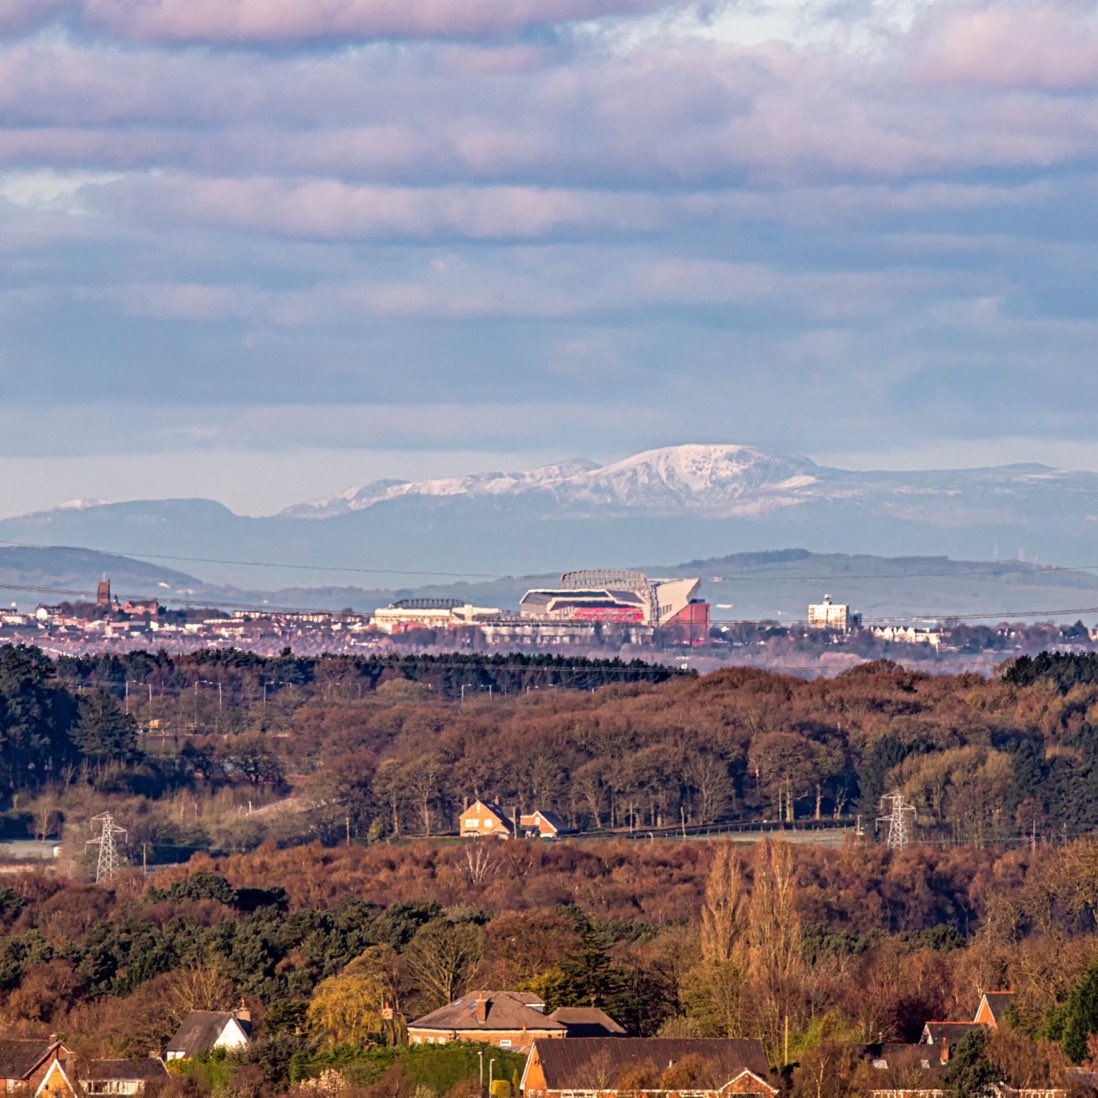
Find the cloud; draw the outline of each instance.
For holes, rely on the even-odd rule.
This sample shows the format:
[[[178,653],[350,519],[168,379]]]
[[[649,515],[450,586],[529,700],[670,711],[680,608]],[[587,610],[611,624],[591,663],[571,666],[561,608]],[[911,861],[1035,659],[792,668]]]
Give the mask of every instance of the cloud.
[[[165,217],[180,223],[317,239],[348,240],[367,238],[421,239],[463,237],[479,240],[534,238],[562,231],[644,230],[655,225],[659,203],[648,195],[616,195],[533,187],[434,187],[352,186],[334,179],[288,182],[273,178],[219,179],[184,177],[131,179],[123,184],[99,188],[101,200],[161,223]]]
[[[915,29],[912,66],[919,79],[934,83],[989,89],[1015,89],[1073,91],[1098,89],[1098,12],[1092,4],[1071,0],[1036,0],[968,3],[952,1],[932,9]]]
[[[415,39],[513,36],[534,27],[651,13],[669,5],[669,0],[399,0],[243,0],[0,0],[0,29],[18,34],[42,27],[63,15],[75,24],[106,33],[120,41],[166,44],[219,44],[239,46],[272,46],[388,39]]]
[[[71,0],[0,0],[0,35],[17,35],[36,30],[48,24],[72,7]]]

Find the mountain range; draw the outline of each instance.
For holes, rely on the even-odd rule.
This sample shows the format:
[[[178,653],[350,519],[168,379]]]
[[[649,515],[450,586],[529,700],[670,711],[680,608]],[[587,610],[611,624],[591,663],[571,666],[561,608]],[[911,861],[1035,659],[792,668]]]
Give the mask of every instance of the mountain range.
[[[579,459],[519,473],[488,473],[415,482],[372,481],[323,499],[305,501],[263,518],[238,515],[211,499],[177,499],[77,504],[0,520],[0,544],[80,546],[183,567],[210,582],[254,590],[293,586],[418,586],[428,582],[554,572],[574,568],[717,557],[793,544],[828,553],[864,553],[889,556],[944,555],[980,560],[1019,556],[1064,564],[1098,563],[1098,474],[1029,464],[970,469],[914,471],[853,471],[819,465],[807,458],[738,445],[685,445],[652,450],[606,465]]]

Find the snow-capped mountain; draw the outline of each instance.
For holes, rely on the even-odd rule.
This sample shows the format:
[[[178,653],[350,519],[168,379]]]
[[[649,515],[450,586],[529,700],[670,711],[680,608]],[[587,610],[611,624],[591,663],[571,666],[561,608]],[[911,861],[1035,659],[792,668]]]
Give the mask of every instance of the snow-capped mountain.
[[[503,497],[548,492],[558,504],[664,515],[681,510],[728,515],[781,503],[788,493],[813,485],[821,469],[805,457],[787,457],[740,445],[683,445],[647,451],[605,466],[581,458],[519,473],[494,472],[416,482],[376,481],[349,488],[335,497],[309,501],[283,509],[279,517],[329,518],[404,497]]]
[[[1098,523],[1098,473],[1062,471],[1038,465],[900,472],[849,471],[742,445],[685,445],[652,450],[605,465],[576,459],[525,472],[498,472],[416,481],[375,481],[262,518],[240,517],[214,501],[162,499],[62,508],[0,520],[0,540],[21,544],[78,546],[177,563],[200,562],[205,580],[254,588],[274,584],[321,583],[346,583],[353,572],[383,583],[421,576],[491,576],[559,571],[577,567],[695,559],[793,545],[829,551],[886,555],[937,554],[974,559],[1017,556],[1062,564],[1091,560]]]
[[[597,468],[597,463],[582,459],[574,459],[525,472],[513,473],[488,472],[456,478],[440,478],[417,482],[394,480],[378,480],[349,488],[334,497],[317,499],[289,506],[280,512],[280,517],[311,518],[328,518],[368,508],[378,503],[410,496],[440,497],[455,496],[501,496],[556,488],[576,476]]]

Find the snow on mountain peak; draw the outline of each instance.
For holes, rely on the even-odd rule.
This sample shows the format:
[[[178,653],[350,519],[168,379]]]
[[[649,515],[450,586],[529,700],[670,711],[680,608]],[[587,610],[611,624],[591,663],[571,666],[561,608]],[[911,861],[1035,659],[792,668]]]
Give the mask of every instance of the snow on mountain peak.
[[[585,459],[574,459],[523,472],[484,472],[461,477],[437,478],[417,482],[377,481],[348,489],[332,498],[309,501],[283,510],[282,516],[324,518],[372,507],[378,503],[408,496],[435,497],[515,497],[529,493],[550,493],[559,503],[658,512],[684,507],[704,511],[744,505],[749,498],[775,492],[789,493],[813,483],[819,468],[806,458],[779,455],[748,446],[688,444],[649,450],[603,466]]]

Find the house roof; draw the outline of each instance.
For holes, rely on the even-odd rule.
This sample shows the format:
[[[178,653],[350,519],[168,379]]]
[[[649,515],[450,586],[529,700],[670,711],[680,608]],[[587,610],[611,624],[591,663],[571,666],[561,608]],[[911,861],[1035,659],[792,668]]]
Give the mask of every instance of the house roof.
[[[627,1071],[652,1065],[663,1071],[687,1057],[698,1057],[711,1067],[716,1085],[721,1086],[748,1071],[760,1078],[772,1093],[777,1091],[768,1081],[769,1069],[762,1042],[754,1039],[695,1039],[593,1037],[535,1042],[535,1048],[548,1090],[604,1090],[613,1085]]]
[[[52,1041],[48,1038],[33,1039],[11,1038],[0,1039],[0,1079],[24,1079],[49,1054],[54,1047],[61,1047],[59,1042]]]
[[[567,831],[567,826],[562,818],[552,811],[542,810],[538,809],[532,815],[534,818],[540,816],[554,831],[559,832]]]
[[[247,1035],[250,1026],[237,1020],[233,1012],[207,1011],[196,1010],[189,1013],[183,1020],[179,1028],[168,1043],[168,1051],[181,1054],[185,1058],[190,1058],[199,1053],[212,1048],[227,1024],[235,1020]]]
[[[939,1055],[926,1044],[911,1044],[895,1042],[866,1045],[865,1055],[875,1069],[918,1068],[925,1073],[925,1079],[932,1082],[945,1074],[946,1067],[941,1061]]]
[[[969,1033],[975,1031],[984,1031],[984,1027],[980,1023],[953,1021],[927,1021],[924,1027],[924,1043],[939,1044],[946,1042],[951,1046],[955,1045]]]
[[[471,815],[481,815],[485,812],[496,818],[499,823],[509,828],[511,827],[511,818],[515,813],[497,803],[484,801],[477,799],[461,812],[460,819],[464,819]],[[477,812],[478,807],[485,811]]]
[[[163,1061],[157,1057],[143,1057],[145,1058],[89,1060],[81,1074],[81,1079],[102,1081],[113,1080],[130,1080],[149,1081],[167,1076],[167,1069]]]
[[[541,1003],[540,998],[525,993],[482,990],[469,992],[465,996],[410,1023],[408,1028],[463,1032],[492,1030],[537,1031],[555,1033],[565,1031],[564,1025],[547,1017],[522,999]],[[482,998],[486,1001],[485,1017],[482,1022],[478,1017],[478,1001]]]
[[[981,999],[981,1004],[986,1001],[992,1016],[996,1024],[1000,1022],[1004,1013],[1015,995],[1012,991],[990,991],[984,993]]]
[[[552,1012],[548,1017],[565,1025],[567,1029],[569,1038],[625,1036],[627,1031],[603,1011],[594,1007],[562,1007]]]

